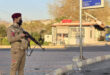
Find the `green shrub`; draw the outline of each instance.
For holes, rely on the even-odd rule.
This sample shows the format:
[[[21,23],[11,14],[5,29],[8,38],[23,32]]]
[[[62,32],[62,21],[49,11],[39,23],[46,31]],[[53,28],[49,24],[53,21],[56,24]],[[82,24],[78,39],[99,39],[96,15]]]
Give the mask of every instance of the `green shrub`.
[[[5,37],[6,35],[6,27],[4,25],[0,25],[0,37]]]
[[[44,42],[43,46],[44,45],[49,45],[51,43],[49,42]]]
[[[45,42],[41,45],[45,45],[46,46],[50,44],[49,42]],[[30,45],[37,45],[32,41],[31,40]]]
[[[0,41],[2,42],[0,44],[3,45],[10,45],[10,44],[7,39],[8,38],[2,38]]]
[[[37,45],[32,41],[30,41],[30,45]]]

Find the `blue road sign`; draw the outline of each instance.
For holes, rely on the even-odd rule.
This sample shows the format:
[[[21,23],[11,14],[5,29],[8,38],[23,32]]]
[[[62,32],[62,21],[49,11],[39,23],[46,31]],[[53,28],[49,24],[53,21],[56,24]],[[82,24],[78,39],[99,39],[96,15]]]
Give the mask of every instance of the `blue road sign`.
[[[104,0],[82,0],[82,7],[85,8],[95,8],[100,7],[104,7]]]

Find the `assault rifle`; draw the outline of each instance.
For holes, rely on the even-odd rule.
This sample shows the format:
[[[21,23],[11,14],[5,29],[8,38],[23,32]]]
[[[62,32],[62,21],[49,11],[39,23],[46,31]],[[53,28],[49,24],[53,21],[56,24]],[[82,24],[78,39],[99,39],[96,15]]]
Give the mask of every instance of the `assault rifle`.
[[[35,43],[44,51],[45,51],[45,48],[42,48],[41,44],[33,37],[27,32],[25,31],[22,32],[25,34],[25,38],[29,38]],[[31,50],[30,55],[27,56],[31,56],[31,55],[33,51],[34,50]],[[29,45],[30,47],[30,44]]]

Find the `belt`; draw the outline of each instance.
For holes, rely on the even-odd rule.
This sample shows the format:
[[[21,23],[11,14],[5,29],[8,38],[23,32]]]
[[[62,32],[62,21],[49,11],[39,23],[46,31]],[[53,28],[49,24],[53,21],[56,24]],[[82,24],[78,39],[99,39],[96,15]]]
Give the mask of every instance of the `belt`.
[[[16,41],[15,42],[23,42],[20,40]],[[14,43],[14,42],[10,42],[10,44]]]

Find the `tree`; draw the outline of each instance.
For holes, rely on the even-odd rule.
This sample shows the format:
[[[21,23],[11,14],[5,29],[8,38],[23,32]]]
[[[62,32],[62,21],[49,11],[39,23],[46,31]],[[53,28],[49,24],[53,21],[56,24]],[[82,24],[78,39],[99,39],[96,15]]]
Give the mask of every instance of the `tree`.
[[[65,19],[70,19],[75,20],[73,21],[79,20],[79,0],[55,0],[57,1],[52,4],[49,4],[49,9],[50,15],[54,16],[52,17],[58,20],[62,19],[60,20],[62,20],[63,16]],[[82,12],[87,12],[96,17],[100,20],[106,22],[107,22],[107,19],[109,15],[110,17],[110,13],[109,9],[110,9],[108,0],[105,0],[105,7],[104,8],[90,9],[82,10],[84,11]],[[83,20],[85,20],[85,18],[86,18],[84,13],[83,14]]]
[[[31,33],[34,32],[40,33],[40,31],[44,29],[44,24],[39,21],[32,21],[28,23],[26,22],[23,23],[23,28],[27,31]]]
[[[0,37],[6,37],[6,27],[4,25],[0,25]]]
[[[78,8],[78,2],[80,1],[76,0],[55,0],[57,1],[53,4],[49,4],[49,11],[51,15],[55,18],[60,18],[64,17],[70,19],[77,20],[78,19],[79,9],[78,11],[79,6]]]
[[[104,8],[100,8],[94,9],[90,10],[92,9],[86,10],[85,11],[87,12],[98,18],[100,20],[106,23],[107,23],[108,18],[110,15],[110,11],[109,10],[110,8],[108,0],[105,0],[105,4]]]

